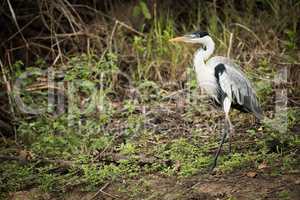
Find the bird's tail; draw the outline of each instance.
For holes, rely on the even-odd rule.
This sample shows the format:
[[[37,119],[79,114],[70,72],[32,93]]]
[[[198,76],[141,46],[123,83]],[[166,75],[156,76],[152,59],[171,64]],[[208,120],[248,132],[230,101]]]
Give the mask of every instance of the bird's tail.
[[[260,106],[255,106],[253,110],[253,113],[256,118],[260,121],[261,121],[265,118],[264,117],[262,110]]]

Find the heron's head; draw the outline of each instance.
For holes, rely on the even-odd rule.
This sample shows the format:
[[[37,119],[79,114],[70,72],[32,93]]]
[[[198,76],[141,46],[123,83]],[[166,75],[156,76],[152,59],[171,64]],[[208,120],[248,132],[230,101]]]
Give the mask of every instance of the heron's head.
[[[194,43],[205,43],[205,41],[209,38],[210,38],[208,33],[204,31],[205,32],[199,31],[194,32],[189,34],[187,34],[183,36],[173,38],[168,41],[173,42],[177,42]]]

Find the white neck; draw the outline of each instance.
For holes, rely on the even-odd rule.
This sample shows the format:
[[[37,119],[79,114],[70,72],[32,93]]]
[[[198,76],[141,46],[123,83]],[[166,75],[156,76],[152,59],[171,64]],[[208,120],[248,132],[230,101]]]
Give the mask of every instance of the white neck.
[[[195,54],[194,55],[194,66],[196,67],[196,71],[200,66],[204,66],[205,65],[205,61],[211,56],[214,51],[215,47],[215,44],[211,37],[207,36],[198,41],[200,42],[198,43],[202,43],[204,45],[206,49],[201,48],[197,50]]]

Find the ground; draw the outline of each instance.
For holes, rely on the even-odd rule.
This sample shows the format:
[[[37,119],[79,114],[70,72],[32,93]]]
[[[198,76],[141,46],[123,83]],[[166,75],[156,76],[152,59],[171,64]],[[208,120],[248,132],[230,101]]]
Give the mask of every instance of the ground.
[[[196,200],[231,199],[245,200],[274,199],[274,200],[281,199],[297,200],[300,195],[300,175],[299,171],[292,174],[276,177],[268,176],[262,170],[255,172],[255,177],[246,174],[251,172],[238,172],[227,175],[199,175],[184,179],[177,179],[174,177],[163,177],[159,175],[148,175],[143,177],[143,181],[147,181],[147,187],[143,188],[138,185],[143,184],[140,179],[133,180],[116,183],[111,183],[101,190],[100,190],[95,193],[85,193],[75,190],[81,190],[77,188],[67,194],[66,200],[71,200],[110,199],[163,199],[167,200],[184,199]],[[34,199],[56,199],[47,194],[43,194],[34,188],[28,191],[21,191],[10,194],[10,199],[13,200],[21,199],[25,200]],[[129,188],[128,192],[119,192],[120,188]]]
[[[21,185],[15,186],[11,183],[7,183],[7,187],[12,187],[16,192],[10,191],[6,197],[11,200],[24,199],[65,199],[69,200],[114,199],[164,199],[168,200],[183,199],[220,199],[229,200],[268,199],[297,200],[300,194],[300,172],[298,168],[299,158],[296,141],[290,145],[284,144],[296,135],[292,132],[288,132],[289,137],[284,139],[272,135],[274,131],[269,130],[265,125],[257,123],[249,114],[244,114],[234,111],[232,115],[236,130],[233,139],[233,151],[230,157],[228,153],[228,143],[224,145],[217,168],[211,173],[209,170],[213,156],[217,148],[223,125],[222,115],[219,111],[207,104],[197,106],[198,111],[195,111],[193,105],[188,106],[181,98],[180,105],[168,102],[158,106],[151,105],[145,108],[150,113],[147,120],[137,119],[145,125],[139,130],[143,134],[130,136],[126,135],[116,135],[111,142],[103,146],[103,139],[109,136],[97,135],[92,144],[101,144],[96,151],[93,147],[83,153],[91,154],[86,159],[87,164],[79,164],[75,155],[74,159],[56,159],[48,160],[36,157],[35,145],[25,151],[20,151],[18,159],[24,157],[25,166],[12,164],[13,161],[5,161],[7,167],[16,167],[15,171],[2,171],[7,173],[2,180],[7,176],[12,177],[19,174],[15,182]],[[44,155],[49,157],[54,151],[56,156],[64,156],[56,152],[56,143],[46,143],[49,149]],[[143,110],[137,106],[132,113],[123,118],[115,117],[120,122],[131,117],[140,117],[139,110]],[[212,121],[209,116],[215,115],[213,121],[217,123],[205,125],[205,120]],[[45,139],[38,139],[39,145],[43,141]],[[67,150],[68,144],[61,147]],[[205,112],[199,112],[203,108]],[[40,146],[37,150],[41,152]],[[107,128],[112,130],[112,126]],[[235,116],[239,116],[238,120]]]

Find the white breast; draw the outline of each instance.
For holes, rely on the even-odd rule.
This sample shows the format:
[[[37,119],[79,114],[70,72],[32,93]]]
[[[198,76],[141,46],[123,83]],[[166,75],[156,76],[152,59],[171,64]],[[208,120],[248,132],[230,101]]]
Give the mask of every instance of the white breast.
[[[196,72],[198,84],[202,88],[206,91],[206,93],[212,97],[217,97],[217,89],[218,87],[214,73],[215,73],[214,66],[205,64],[201,59],[201,57],[195,56],[194,59],[194,64]]]
[[[216,79],[214,75],[214,69],[208,68],[209,67],[205,67],[200,71],[202,72],[197,73],[197,79],[200,87],[204,89],[209,95],[215,97],[217,93],[217,84]]]

